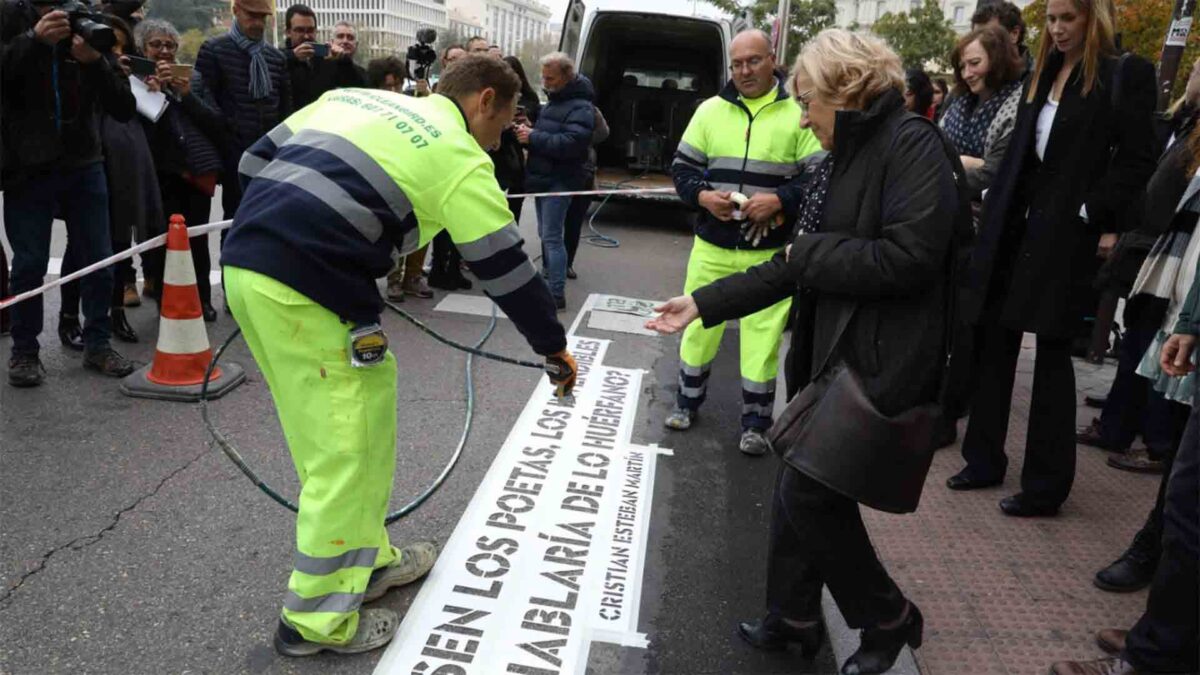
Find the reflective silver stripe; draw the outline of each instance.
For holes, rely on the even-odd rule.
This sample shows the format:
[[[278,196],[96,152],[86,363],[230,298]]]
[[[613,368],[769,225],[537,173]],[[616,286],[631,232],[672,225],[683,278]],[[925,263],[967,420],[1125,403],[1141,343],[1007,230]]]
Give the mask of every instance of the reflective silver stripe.
[[[714,190],[735,192],[739,191],[749,197],[759,193],[775,193],[778,188],[768,188],[745,184],[740,186],[736,183],[712,182],[711,184]]]
[[[311,598],[303,598],[290,589],[285,598],[284,607],[290,611],[312,613],[318,612],[349,613],[356,611],[362,604],[363,593],[332,593]]]
[[[703,396],[707,386],[695,387],[686,387],[681,385],[679,389],[680,394],[686,398],[691,398],[695,399]]]
[[[743,158],[725,157],[718,157],[709,160],[709,169],[717,169],[741,171],[776,176],[786,177],[796,175],[800,170],[795,162],[774,162],[762,160],[746,160],[743,168]]]
[[[521,245],[522,238],[515,224],[511,222],[502,228],[474,241],[455,245],[465,260],[472,262],[484,260],[500,252]]]
[[[707,164],[709,160],[706,154],[693,146],[681,140],[677,147],[677,152],[692,161],[701,164]]]
[[[533,265],[527,261],[498,278],[487,280],[480,280],[484,290],[494,297],[504,296],[521,288],[537,275]]]
[[[413,208],[410,200],[393,178],[372,158],[356,145],[342,137],[314,129],[303,129],[288,140],[287,145],[298,145],[328,151],[353,168],[383,199],[398,219],[403,220],[412,212]]]
[[[293,134],[292,130],[285,123],[281,123],[269,131],[266,135],[277,147],[281,146],[291,138]]]
[[[702,163],[698,163],[688,158],[680,156],[676,156],[672,162],[672,166],[678,165],[682,165],[695,168],[695,169],[702,170],[706,169],[706,165]]]
[[[762,405],[758,404],[744,404],[742,407],[742,415],[753,414],[768,418],[772,417],[773,411],[773,406]]]
[[[710,371],[712,364],[711,362],[702,366],[692,366],[681,362],[681,372],[689,376],[700,376]]]
[[[348,551],[340,555],[328,557],[315,557],[306,555],[299,551],[294,552],[294,569],[302,573],[321,576],[332,574],[343,569],[357,567],[373,567],[378,551],[378,547],[366,547]]]
[[[269,164],[269,160],[253,154],[247,151],[241,157],[238,168],[239,173],[253,179]]]
[[[756,382],[743,378],[742,381],[742,390],[753,393],[764,394],[773,393],[775,390],[775,381],[765,382]]]
[[[259,177],[291,184],[311,194],[336,211],[356,228],[369,242],[374,243],[383,235],[383,225],[374,213],[354,199],[341,187],[318,171],[289,162],[275,159],[259,173]]]

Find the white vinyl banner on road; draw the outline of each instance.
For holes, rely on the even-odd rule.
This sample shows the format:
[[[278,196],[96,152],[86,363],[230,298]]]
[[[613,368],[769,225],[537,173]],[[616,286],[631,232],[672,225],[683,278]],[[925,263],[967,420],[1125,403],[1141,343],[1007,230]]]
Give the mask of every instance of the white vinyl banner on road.
[[[657,448],[631,445],[632,424],[637,413],[642,371],[603,366],[608,341],[571,336],[570,348],[580,366],[574,401],[558,402],[548,381],[542,380],[501,448],[375,671],[376,675],[464,675],[471,674],[572,675],[584,673],[592,640],[645,648],[647,639],[636,631],[643,568]]]

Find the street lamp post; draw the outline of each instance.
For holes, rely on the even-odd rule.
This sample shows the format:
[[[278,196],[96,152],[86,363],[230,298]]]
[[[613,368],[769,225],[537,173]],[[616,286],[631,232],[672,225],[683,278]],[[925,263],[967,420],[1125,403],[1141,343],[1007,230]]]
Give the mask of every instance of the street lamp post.
[[[1192,23],[1196,0],[1176,0],[1171,22],[1168,28],[1160,59],[1158,103],[1158,110],[1165,109],[1169,102],[1170,95],[1180,64]]]

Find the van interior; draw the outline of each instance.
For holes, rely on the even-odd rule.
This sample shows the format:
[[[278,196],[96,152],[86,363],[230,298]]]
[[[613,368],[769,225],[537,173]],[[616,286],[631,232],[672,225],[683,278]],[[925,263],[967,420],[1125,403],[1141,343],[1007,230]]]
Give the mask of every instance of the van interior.
[[[593,21],[580,62],[580,71],[593,80],[597,93],[597,103],[612,130],[609,139],[597,148],[598,168],[604,184],[668,173],[678,143],[697,106],[704,100],[716,94],[724,80],[724,41],[720,26],[714,22],[692,18],[628,12],[599,12]]]

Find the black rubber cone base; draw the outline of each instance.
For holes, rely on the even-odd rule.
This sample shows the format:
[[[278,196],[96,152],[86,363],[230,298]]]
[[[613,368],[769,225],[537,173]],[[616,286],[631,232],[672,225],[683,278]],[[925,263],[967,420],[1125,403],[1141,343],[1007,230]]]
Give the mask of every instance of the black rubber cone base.
[[[201,385],[171,386],[154,383],[146,378],[152,365],[146,365],[121,380],[120,391],[127,396],[160,400],[186,402],[194,402],[200,399]],[[220,364],[221,377],[210,380],[206,396],[210,400],[218,399],[241,384],[246,378],[244,370],[240,365],[231,362]]]

